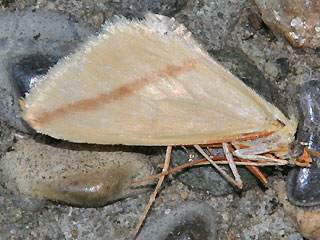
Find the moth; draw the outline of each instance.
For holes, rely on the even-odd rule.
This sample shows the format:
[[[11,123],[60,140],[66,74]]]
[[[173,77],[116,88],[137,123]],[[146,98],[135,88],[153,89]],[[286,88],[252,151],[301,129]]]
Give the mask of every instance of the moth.
[[[303,157],[294,158],[288,154],[297,128],[297,119],[293,116],[287,117],[276,107],[265,100],[210,57],[194,39],[187,29],[172,18],[148,13],[143,20],[129,20],[119,17],[113,22],[107,22],[98,36],[91,38],[73,54],[61,60],[44,76],[39,78],[38,83],[21,102],[23,117],[37,132],[59,139],[82,143],[138,145],[149,146],[168,146],[164,171],[168,170],[168,163],[170,158],[171,146],[182,145],[193,146],[220,172],[230,181],[241,188],[242,182],[235,165],[242,164],[253,166],[284,165],[290,162],[302,166],[309,166],[310,159],[304,151]],[[216,162],[215,156],[210,156],[201,147],[217,145],[222,145],[225,155],[225,160],[233,171],[234,178],[226,174]],[[161,185],[163,177],[159,181]]]

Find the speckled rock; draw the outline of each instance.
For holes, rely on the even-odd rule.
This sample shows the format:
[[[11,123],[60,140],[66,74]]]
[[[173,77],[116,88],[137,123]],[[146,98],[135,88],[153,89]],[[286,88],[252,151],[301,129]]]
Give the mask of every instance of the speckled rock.
[[[140,234],[138,235],[137,240],[165,240],[169,239],[174,240],[180,240],[187,239],[194,240],[198,239],[207,240],[211,240],[216,239],[217,235],[216,230],[216,214],[213,208],[209,204],[194,201],[190,201],[179,204],[171,209],[168,209],[164,214],[160,216],[156,216],[153,221],[143,228]]]
[[[132,181],[150,176],[153,172],[146,155],[135,153],[125,152],[129,149],[119,147],[77,144],[73,144],[65,142],[54,142],[49,145],[41,140],[36,140],[29,138],[23,138],[16,143],[13,147],[13,151],[8,152],[1,160],[1,171],[6,179],[5,183],[6,187],[14,192],[39,200],[44,199],[65,202],[72,205],[92,207],[97,206],[102,206],[128,196],[145,192],[150,186],[150,182],[140,185],[133,185]]]
[[[262,15],[263,21],[272,29],[281,33],[290,41],[293,46],[300,47],[308,47],[315,48],[320,46],[320,2],[317,0],[312,0],[308,1],[302,0],[294,0],[290,1],[282,0],[271,1],[265,0],[255,0],[255,1],[259,8]]]
[[[31,131],[30,127],[21,119],[20,112],[19,100],[27,89],[26,82],[30,82],[30,78],[36,77],[38,75],[45,74],[49,67],[56,63],[60,58],[73,52],[77,45],[85,40],[89,36],[95,33],[95,29],[87,24],[72,21],[69,15],[51,11],[30,10],[10,12],[10,11],[1,12],[0,17],[0,119],[12,126],[21,131],[27,132]]]
[[[280,181],[277,186],[276,189],[279,199],[283,206],[285,212],[290,218],[294,224],[303,236],[311,240],[319,240],[320,232],[320,208],[305,208],[297,207],[291,204],[287,199],[285,185],[284,181]]]

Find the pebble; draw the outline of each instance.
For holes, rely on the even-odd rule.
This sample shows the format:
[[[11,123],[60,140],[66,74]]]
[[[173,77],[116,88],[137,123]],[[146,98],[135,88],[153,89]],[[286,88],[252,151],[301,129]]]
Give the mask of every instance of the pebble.
[[[5,186],[15,194],[24,195],[32,199],[39,200],[47,199],[60,202],[64,202],[72,205],[86,207],[93,207],[102,206],[120,199],[143,193],[150,189],[152,182],[148,182],[141,184],[133,185],[132,182],[139,179],[145,178],[153,174],[153,169],[148,160],[148,158],[145,154],[128,152],[128,148],[96,145],[76,144],[53,140],[50,145],[47,141],[47,136],[36,140],[32,138],[26,137],[19,140],[13,147],[13,151],[7,152],[5,156],[1,159],[1,164],[0,168],[5,178]],[[25,209],[31,209],[35,210],[34,202],[29,206],[27,201],[20,197],[15,200],[22,199],[20,206]]]
[[[271,76],[275,78],[276,76],[277,78],[278,73],[278,69],[276,65],[274,63],[270,62],[268,62],[265,67],[265,71]]]
[[[311,80],[302,84],[297,92],[299,108],[300,108],[299,123],[300,123],[297,134],[298,140],[307,143],[309,150],[320,152],[320,105],[319,101],[320,97],[320,82],[317,80]],[[320,205],[320,159],[314,156],[312,158],[312,163],[310,168],[295,168],[289,172],[286,185],[287,193],[289,200],[294,204],[300,206],[315,206]]]
[[[291,1],[283,0],[277,0],[273,1],[265,0],[255,0],[262,15],[262,18],[265,24],[275,31],[280,33],[288,39],[293,46],[298,47],[305,47],[316,48],[320,46],[320,17],[319,13],[320,9],[319,0],[308,0],[310,1],[300,0]]]
[[[199,202],[195,201],[191,201],[187,202],[183,202],[173,207],[169,213],[165,213],[158,216],[155,216],[153,220],[142,229],[140,233],[137,237],[137,240],[165,240],[169,239],[176,240],[191,239],[189,240],[204,239],[216,239],[217,235],[216,216],[215,210],[211,206],[206,203]]]

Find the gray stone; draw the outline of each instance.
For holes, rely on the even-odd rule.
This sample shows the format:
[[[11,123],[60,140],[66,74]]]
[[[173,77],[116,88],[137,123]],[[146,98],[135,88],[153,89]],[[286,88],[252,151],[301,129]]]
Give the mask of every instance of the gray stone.
[[[22,120],[19,103],[20,98],[24,96],[18,80],[13,78],[17,75],[17,66],[21,61],[29,56],[39,56],[41,62],[41,56],[48,56],[52,63],[65,56],[73,52],[80,42],[84,41],[91,35],[95,33],[95,29],[85,24],[72,21],[67,14],[62,14],[57,12],[49,11],[45,12],[41,11],[33,11],[29,10],[11,12],[7,11],[0,14],[0,119],[19,130],[25,132],[31,132],[31,128]],[[21,71],[18,75],[30,77],[27,73]],[[47,71],[50,65],[46,66]]]
[[[138,234],[137,240],[164,240],[169,239],[173,240],[186,239],[208,239],[212,240],[217,238],[216,227],[216,214],[213,208],[209,204],[193,201],[188,202],[184,202],[177,205],[160,216],[156,216],[152,222],[144,227],[139,235]]]

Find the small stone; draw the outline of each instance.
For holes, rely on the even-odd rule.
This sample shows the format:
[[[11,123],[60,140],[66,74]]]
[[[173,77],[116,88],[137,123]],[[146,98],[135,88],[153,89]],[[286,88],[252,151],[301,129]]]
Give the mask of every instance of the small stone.
[[[288,58],[278,58],[277,60],[276,58],[276,63],[279,67],[282,75],[285,76],[288,74],[289,70],[289,65]]]
[[[256,13],[252,13],[248,15],[248,19],[251,24],[255,30],[259,30],[263,28],[264,26],[264,24],[261,18],[262,17],[259,17]]]
[[[72,238],[75,239],[78,237],[78,232],[76,230],[72,230],[70,233]]]
[[[99,26],[98,27],[102,25],[103,24],[105,19],[104,18],[103,14],[101,13],[98,14],[94,16],[93,15],[92,21],[94,25],[95,23],[95,26]]]
[[[157,216],[147,225],[142,229],[140,233],[137,237],[137,240],[149,240],[151,239],[156,240],[179,239],[217,239],[216,218],[216,214],[213,208],[209,204],[193,201],[189,202],[184,202],[176,206],[167,214],[162,214],[161,216]]]
[[[55,10],[56,6],[54,2],[50,2],[50,1],[46,3],[46,6],[44,6],[44,9],[49,10]]]
[[[188,193],[183,191],[179,193],[181,194],[180,195],[181,199],[186,200],[188,199]]]
[[[320,46],[320,5],[318,0],[311,0],[307,1],[303,0],[293,0],[289,1],[285,0],[277,0],[273,1],[265,0],[255,0],[262,15],[263,21],[272,29],[279,32],[287,38],[293,46],[298,47],[308,47],[315,48]]]
[[[277,77],[278,73],[278,69],[276,65],[274,63],[270,62],[266,63],[265,67],[265,71],[271,76],[273,77]]]
[[[296,94],[298,98],[299,114],[299,126],[297,134],[297,139],[308,144],[308,150],[312,150],[316,152],[320,152],[320,138],[319,134],[320,130],[320,105],[319,101],[320,95],[320,82],[317,80],[310,80],[300,85],[299,89]],[[320,158],[312,155],[312,162],[310,168],[293,168],[289,173],[287,179],[287,186],[286,184],[288,199],[294,204],[300,206],[320,206],[320,184],[319,186],[320,178]]]

